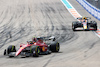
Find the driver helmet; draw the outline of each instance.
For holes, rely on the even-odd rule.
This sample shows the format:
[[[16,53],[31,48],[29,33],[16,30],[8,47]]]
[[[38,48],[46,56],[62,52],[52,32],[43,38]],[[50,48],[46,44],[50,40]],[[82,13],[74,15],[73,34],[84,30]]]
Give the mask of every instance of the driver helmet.
[[[28,41],[27,40],[28,44],[33,44],[33,42],[32,41]]]
[[[82,19],[85,20],[87,19],[84,15]]]
[[[32,41],[36,42],[38,40],[36,39],[38,38],[34,37],[33,36]]]

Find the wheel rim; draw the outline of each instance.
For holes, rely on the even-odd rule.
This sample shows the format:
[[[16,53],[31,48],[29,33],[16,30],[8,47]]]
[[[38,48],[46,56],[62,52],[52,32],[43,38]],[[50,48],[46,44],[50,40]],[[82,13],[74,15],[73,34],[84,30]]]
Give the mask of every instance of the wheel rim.
[[[38,49],[38,53],[40,53],[39,47]]]
[[[35,54],[38,55],[38,48],[36,46]]]
[[[39,48],[37,46],[35,51],[36,55],[37,57],[40,52]]]
[[[59,44],[57,42],[56,47],[56,51],[59,51]]]
[[[14,49],[14,46],[13,45],[11,51],[15,50]]]

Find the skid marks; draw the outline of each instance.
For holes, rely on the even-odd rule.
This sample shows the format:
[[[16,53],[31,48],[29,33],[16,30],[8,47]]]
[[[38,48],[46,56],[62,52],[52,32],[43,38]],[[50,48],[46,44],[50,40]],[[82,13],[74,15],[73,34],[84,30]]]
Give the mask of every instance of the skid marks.
[[[11,42],[16,41],[24,37],[29,36],[31,35],[32,37],[35,36],[55,36],[59,42],[64,42],[72,39],[75,35],[72,31],[70,26],[65,22],[67,17],[65,18],[64,19],[63,15],[66,11],[63,7],[62,3],[57,2],[55,3],[45,3],[35,4],[35,7],[34,4],[30,4],[30,0],[26,5],[24,4],[21,5],[19,2],[20,5],[17,5],[17,4],[13,7],[9,5],[9,9],[6,15],[5,15],[6,17],[3,22],[3,24],[6,19],[7,19],[6,23],[5,25],[0,27],[0,34],[1,32],[0,37],[0,47],[1,47],[6,44]],[[62,8],[57,7],[55,6],[59,6]],[[66,26],[64,25],[62,24],[66,24]]]
[[[44,27],[39,30],[43,31],[47,33],[43,33],[47,35],[45,36],[55,36],[56,37],[58,41],[63,42],[69,40],[74,37],[74,33],[72,31],[70,26],[69,25],[65,26],[61,24],[65,23],[66,24],[63,20],[60,20],[65,18],[62,16],[62,11],[65,12],[65,10],[63,8],[55,7],[55,5],[58,5],[59,7],[60,3],[54,3],[56,4],[52,3],[43,3],[45,4],[42,3],[41,2],[42,6],[41,4],[41,8],[38,6],[34,6],[36,7],[36,11],[35,9],[36,13],[37,13],[41,12],[43,17],[45,17],[43,19],[45,20],[41,21],[44,23],[42,27]],[[61,14],[58,14],[59,13]]]

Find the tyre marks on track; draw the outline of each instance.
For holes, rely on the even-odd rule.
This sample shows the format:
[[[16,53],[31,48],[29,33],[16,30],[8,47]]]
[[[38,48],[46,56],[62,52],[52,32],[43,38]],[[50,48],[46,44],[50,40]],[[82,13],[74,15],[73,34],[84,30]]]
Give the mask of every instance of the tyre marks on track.
[[[43,67],[46,67],[48,65],[55,55],[55,54],[51,56],[48,61],[47,61]]]
[[[61,2],[60,4],[58,3],[42,3],[41,7],[37,5],[35,6],[38,6],[34,8],[37,10],[34,10],[33,5],[28,5],[28,7],[20,6],[19,5],[20,9],[19,7],[18,11],[21,10],[19,13],[17,11],[16,9],[15,15],[14,13],[13,13],[8,20],[9,20],[9,23],[7,20],[7,24],[5,24],[5,30],[4,27],[2,28],[3,32],[0,32],[3,36],[0,38],[1,40],[3,43],[0,43],[1,48],[2,47],[7,44],[7,45],[11,42],[19,40],[17,39],[22,39],[22,38],[32,34],[32,36],[40,36],[38,35],[42,36],[40,35],[45,36],[55,36],[60,43],[67,41],[68,41],[74,38],[74,34],[75,35],[71,29],[71,26],[67,25],[66,26],[63,24],[67,24],[61,19],[67,19],[63,17],[62,11],[64,11],[66,10],[62,8],[64,8]],[[50,62],[55,55],[54,53],[52,57],[50,57],[50,59],[45,63],[44,67],[46,67]],[[27,13],[28,15],[26,18],[26,13],[24,12],[29,12]],[[10,10],[12,11],[12,8],[10,9],[9,8],[8,14]],[[15,24],[20,26],[17,27],[13,26],[16,25]],[[58,8],[54,8],[56,5],[57,7]],[[36,25],[39,25],[39,27],[35,26]],[[5,40],[3,40],[1,39],[5,38]],[[60,5],[61,8],[58,7]],[[9,37],[10,35],[11,33],[11,37]],[[16,14],[16,12],[18,13],[19,14]],[[3,19],[5,20],[8,18]],[[1,55],[0,59],[2,57]],[[8,17],[7,14],[6,16]],[[32,24],[36,24],[34,25]],[[27,11],[24,11],[25,10]],[[37,14],[34,14],[35,13]],[[43,16],[40,16],[41,15]],[[40,17],[42,18],[39,18]],[[3,34],[4,33],[6,34]],[[6,36],[8,37],[5,37]]]
[[[60,15],[62,14],[59,14],[60,16],[57,16],[56,17],[57,13],[62,13],[60,12],[61,10],[62,9],[57,7],[55,10],[55,7],[54,9],[55,5],[59,5],[60,4],[56,4],[50,3],[51,4],[47,3],[42,4],[44,3],[42,3],[40,10],[38,6],[37,6],[35,11],[39,11],[35,13],[41,12],[43,17],[44,17],[43,24],[44,22],[46,23],[42,26],[41,31],[45,31],[47,33],[46,36],[55,36],[56,37],[58,41],[63,42],[67,40],[67,39],[70,40],[73,36],[74,32],[73,34],[71,29],[70,30],[71,27],[70,26],[66,26],[62,25],[64,21],[60,20],[61,19],[59,18],[64,18]],[[61,21],[62,23],[59,23],[59,20]],[[72,37],[68,36],[71,35],[72,35]],[[68,33],[72,33],[72,34],[68,34]],[[62,39],[63,36],[64,39]],[[65,32],[66,30],[66,34]]]
[[[58,3],[43,3],[33,6],[35,5],[30,4],[30,1],[29,4],[26,4],[28,7],[24,6],[24,4],[22,5],[18,5],[17,3],[14,7],[9,5],[9,7],[4,10],[2,15],[1,17],[5,19],[2,19],[1,23],[4,23],[4,25],[0,26],[0,40],[1,38],[0,43],[0,48],[6,44],[8,44],[12,42],[17,41],[19,39],[27,36],[33,34],[33,36],[54,36],[56,37],[58,41],[62,42],[72,39],[74,37],[74,33],[72,31],[70,26],[68,24],[67,26],[61,25],[64,23],[65,24],[63,20],[60,19],[65,19],[62,14],[62,11],[66,11],[63,8],[55,7],[56,5],[62,7],[63,7],[61,3],[57,2]],[[41,16],[40,20],[39,18],[39,13]],[[62,23],[60,23],[61,21]]]

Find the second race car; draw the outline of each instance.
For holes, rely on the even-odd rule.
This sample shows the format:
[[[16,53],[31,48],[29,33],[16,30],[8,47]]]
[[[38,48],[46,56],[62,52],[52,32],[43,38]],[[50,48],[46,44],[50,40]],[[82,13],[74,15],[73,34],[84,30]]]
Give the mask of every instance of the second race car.
[[[90,21],[88,20],[92,18],[88,17],[80,17],[76,19],[78,20],[77,21],[73,21],[72,24],[72,29],[73,31],[78,30],[75,28],[82,27],[83,29],[84,30],[97,30],[97,22],[95,21]]]

